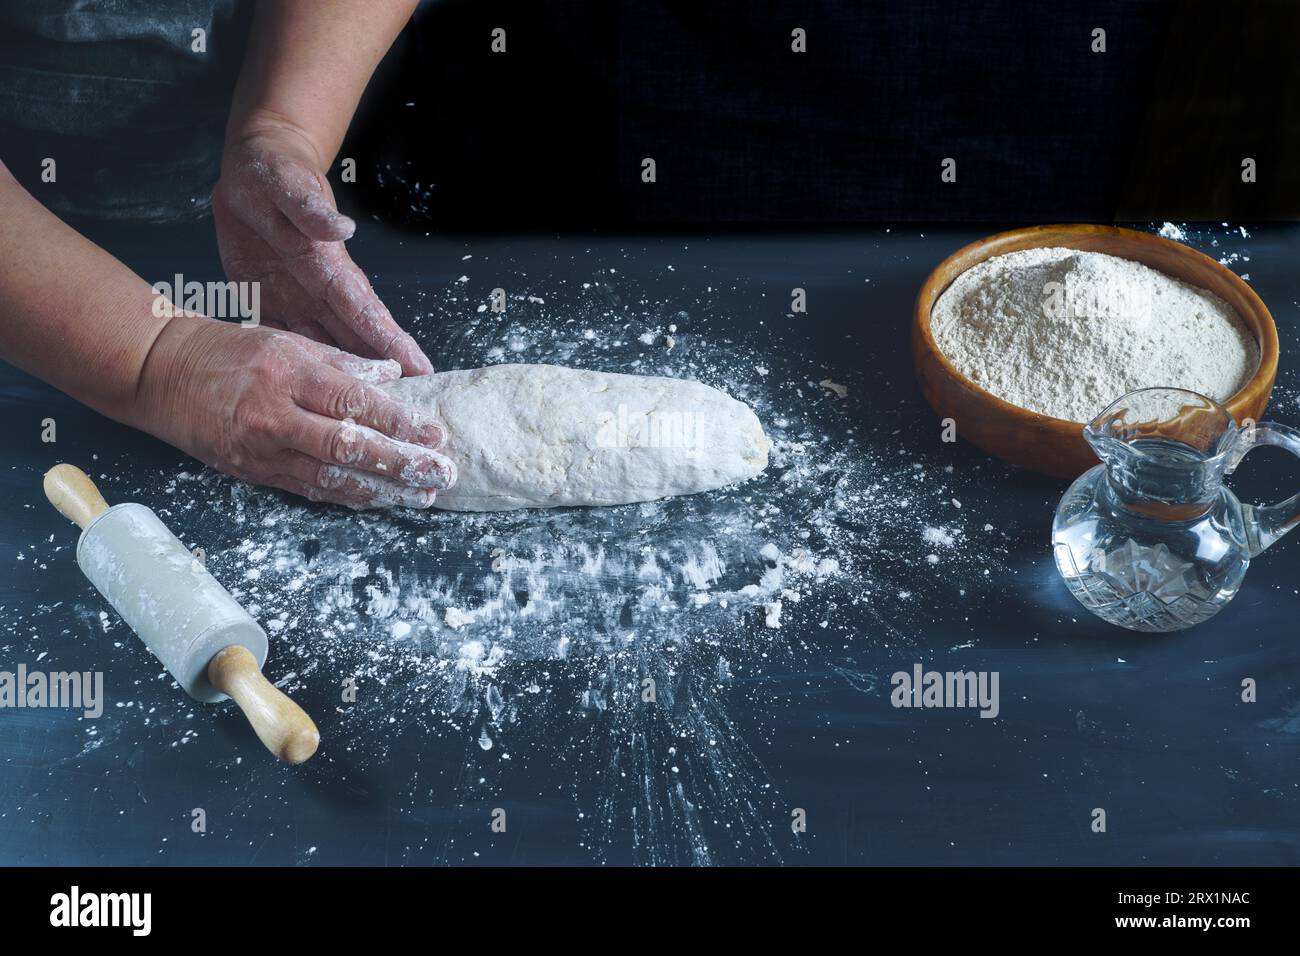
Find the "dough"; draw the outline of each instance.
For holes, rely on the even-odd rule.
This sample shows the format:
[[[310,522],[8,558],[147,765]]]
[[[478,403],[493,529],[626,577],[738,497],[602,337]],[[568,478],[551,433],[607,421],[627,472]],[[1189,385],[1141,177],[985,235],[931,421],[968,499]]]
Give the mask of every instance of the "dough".
[[[669,378],[605,373],[546,365],[506,364],[402,379],[382,386],[401,400],[428,408],[448,433],[442,452],[458,465],[456,486],[438,495],[435,507],[463,512],[632,503],[710,490],[755,476],[766,468],[769,443],[756,416],[748,406],[715,389],[696,382]]]

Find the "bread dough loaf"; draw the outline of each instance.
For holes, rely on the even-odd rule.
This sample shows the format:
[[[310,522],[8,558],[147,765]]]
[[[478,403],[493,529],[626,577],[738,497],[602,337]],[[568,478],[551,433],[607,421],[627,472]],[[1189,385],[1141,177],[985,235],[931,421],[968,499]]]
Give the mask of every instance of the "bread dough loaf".
[[[382,386],[394,396],[429,410],[447,429],[443,451],[459,467],[457,485],[439,494],[434,507],[462,511],[624,504],[710,490],[752,477],[766,469],[769,443],[752,409],[718,390],[690,380],[606,373],[547,365],[505,364],[402,379]]]

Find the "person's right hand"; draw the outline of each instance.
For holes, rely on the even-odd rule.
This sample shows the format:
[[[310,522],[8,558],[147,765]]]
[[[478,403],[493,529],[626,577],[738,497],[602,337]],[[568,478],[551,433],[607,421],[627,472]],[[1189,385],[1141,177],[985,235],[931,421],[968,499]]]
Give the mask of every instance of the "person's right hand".
[[[442,428],[419,409],[396,400],[374,385],[401,377],[397,361],[361,358],[289,332],[234,325],[203,317],[176,315],[164,327],[147,358],[140,380],[133,423],[213,467],[245,481],[277,487],[309,498],[361,508],[400,506],[426,508],[433,504],[437,491],[451,487],[457,475],[452,461],[432,450],[443,443]]]

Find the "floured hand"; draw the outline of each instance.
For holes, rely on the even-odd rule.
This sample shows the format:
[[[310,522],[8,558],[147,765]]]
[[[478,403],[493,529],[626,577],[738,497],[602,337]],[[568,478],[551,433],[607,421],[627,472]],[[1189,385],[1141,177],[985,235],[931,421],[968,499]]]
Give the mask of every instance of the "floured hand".
[[[438,492],[454,484],[455,464],[434,450],[443,443],[443,429],[422,410],[385,394],[377,384],[398,379],[402,370],[395,360],[360,358],[289,332],[237,325],[181,314],[167,324],[146,360],[131,422],[221,471],[247,481],[281,488],[311,499],[362,508],[403,507],[428,508]]]
[[[425,374],[433,367],[414,340],[400,328],[349,255],[342,242],[355,232],[355,222],[338,212],[321,162],[309,140],[289,126],[268,126],[229,145],[223,157],[221,177],[213,193],[213,209],[222,264],[231,281],[259,282],[264,324],[287,329],[319,342],[336,345],[355,354],[396,360],[406,375]]]

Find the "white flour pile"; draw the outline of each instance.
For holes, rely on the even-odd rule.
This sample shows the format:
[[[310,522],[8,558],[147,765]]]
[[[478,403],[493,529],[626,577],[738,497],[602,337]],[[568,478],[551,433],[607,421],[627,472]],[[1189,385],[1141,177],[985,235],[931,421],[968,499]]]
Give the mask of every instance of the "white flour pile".
[[[1224,402],[1252,376],[1258,363],[1258,347],[1252,335],[1226,302],[1209,292],[1132,261],[1108,255],[1061,248],[1039,248],[994,257],[964,272],[939,298],[932,310],[931,328],[938,347],[960,372],[989,392],[1013,404],[1042,414],[1073,421],[1088,421],[1117,398],[1138,388],[1165,386],[1188,389]]]

